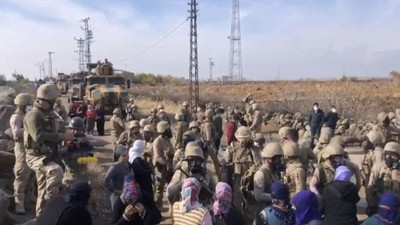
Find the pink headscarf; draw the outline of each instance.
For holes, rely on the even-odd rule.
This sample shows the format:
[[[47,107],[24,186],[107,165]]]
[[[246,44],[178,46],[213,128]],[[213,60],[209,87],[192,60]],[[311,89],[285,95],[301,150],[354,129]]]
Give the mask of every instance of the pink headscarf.
[[[199,208],[201,205],[198,198],[201,188],[201,185],[199,181],[195,178],[188,178],[183,182],[182,187],[181,196],[180,209],[181,213],[185,213],[195,209]]]
[[[227,214],[232,205],[232,190],[230,186],[227,183],[223,182],[219,182],[216,187],[216,190],[214,198],[215,201],[213,205],[213,211],[214,215]]]

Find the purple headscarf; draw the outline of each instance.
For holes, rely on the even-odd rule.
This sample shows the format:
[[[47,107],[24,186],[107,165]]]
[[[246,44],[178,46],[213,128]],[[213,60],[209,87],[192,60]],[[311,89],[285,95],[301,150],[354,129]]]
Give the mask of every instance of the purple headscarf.
[[[227,183],[223,182],[219,182],[216,187],[216,190],[214,198],[215,198],[215,201],[213,205],[213,211],[214,215],[227,214],[232,205],[232,190],[230,186]]]
[[[377,215],[376,213],[376,217],[384,224],[387,225],[398,224],[400,221],[399,215],[400,201],[397,195],[391,192],[386,192],[381,198],[379,204],[379,211]]]
[[[124,204],[128,205],[129,204],[134,204],[139,200],[140,196],[140,188],[138,184],[135,180],[135,178],[133,174],[129,174],[124,177],[124,181],[123,190],[121,196],[121,200],[122,200]]]
[[[313,192],[306,190],[298,192],[295,196],[293,196],[291,201],[295,208],[294,212],[296,216],[296,225],[303,225],[308,223],[313,220],[319,220],[321,219],[321,215],[318,209],[318,204],[317,197]]]
[[[352,174],[352,172],[345,166],[340,166],[336,169],[335,174],[335,180],[344,181],[350,181]]]

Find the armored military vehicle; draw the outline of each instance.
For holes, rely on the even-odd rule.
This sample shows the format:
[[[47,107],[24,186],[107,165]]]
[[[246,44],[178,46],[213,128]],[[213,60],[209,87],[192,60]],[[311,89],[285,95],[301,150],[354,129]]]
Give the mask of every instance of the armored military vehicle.
[[[85,77],[84,83],[85,87],[85,96],[88,102],[95,105],[100,104],[104,107],[107,112],[110,113],[117,107],[124,108],[127,104],[129,100],[128,91],[130,87],[130,80],[128,79],[126,80],[123,76],[115,74],[113,69],[113,65],[106,58],[104,62],[105,63],[97,62],[96,73],[89,76]]]
[[[56,84],[58,88],[62,94],[66,94],[68,90],[68,80],[69,76],[63,73],[58,73],[58,76],[56,80]]]

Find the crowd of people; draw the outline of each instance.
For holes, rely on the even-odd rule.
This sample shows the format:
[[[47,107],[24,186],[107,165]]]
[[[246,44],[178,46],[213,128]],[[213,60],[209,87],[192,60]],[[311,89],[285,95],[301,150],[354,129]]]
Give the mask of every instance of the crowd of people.
[[[114,163],[104,176],[104,184],[109,193],[109,198],[111,209],[110,224],[154,225],[162,221],[161,213],[167,204],[174,225],[242,225],[246,224],[265,225],[303,225],[336,224],[347,225],[360,224],[357,217],[360,187],[365,186],[368,205],[366,212],[369,217],[361,223],[365,225],[375,224],[379,225],[400,224],[399,212],[400,208],[400,144],[392,138],[397,129],[386,113],[379,114],[375,124],[364,138],[363,149],[367,151],[360,168],[349,158],[342,136],[335,132],[339,118],[335,105],[331,107],[331,112],[325,115],[316,102],[309,115],[307,127],[282,126],[277,135],[268,135],[261,133],[264,121],[262,106],[249,95],[244,99],[244,109],[201,104],[198,109],[192,109],[186,101],[171,119],[162,104],[150,110],[148,118],[141,115],[132,98],[125,109],[116,108],[110,120]],[[15,98],[16,111],[10,121],[15,144],[15,213],[24,214],[25,193],[36,177],[37,191],[36,217],[40,218],[47,205],[60,194],[67,193],[66,205],[57,215],[53,224],[92,224],[92,219],[87,207],[90,197],[91,188],[86,175],[86,162],[93,156],[95,147],[91,140],[96,122],[98,135],[104,135],[105,112],[98,106],[94,107],[90,104],[84,104],[84,108],[71,110],[68,114],[58,99],[60,95],[56,85],[44,84],[38,88],[36,99],[27,94],[20,94]],[[67,130],[57,126],[61,122],[69,121]],[[225,135],[227,144],[221,144],[221,140]]]

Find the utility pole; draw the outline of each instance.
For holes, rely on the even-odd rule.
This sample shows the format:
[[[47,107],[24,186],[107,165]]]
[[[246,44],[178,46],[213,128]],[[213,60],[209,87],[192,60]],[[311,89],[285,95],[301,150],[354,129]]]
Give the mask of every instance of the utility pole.
[[[48,68],[49,72],[48,70],[49,74],[48,73],[49,77],[49,78],[53,78],[52,69],[52,59],[51,55],[55,53],[56,52],[49,51],[48,54],[49,55],[48,62],[49,63]]]
[[[77,47],[78,49],[74,52],[78,54],[78,68],[79,72],[83,72],[85,69],[84,64],[85,66],[84,59],[84,52],[85,40],[81,38],[78,39],[76,38],[73,39],[77,41]]]
[[[213,68],[215,64],[214,63],[213,59],[210,57],[209,60],[209,76],[210,76],[209,80],[210,84],[213,80],[213,76],[211,75],[213,75],[212,71],[213,73]]]
[[[91,39],[93,39],[93,33],[89,26],[89,17],[86,18],[81,21],[84,23],[84,27],[82,27],[80,28],[84,31],[85,37],[85,47],[84,52],[86,66],[89,63],[91,63],[91,43],[92,43]]]
[[[243,78],[242,73],[243,75],[242,64],[241,41],[240,15],[240,9],[239,0],[233,0],[232,10],[231,33],[229,37],[230,41],[229,64],[229,74],[231,81],[235,81],[233,80],[236,79],[240,82]]]
[[[198,68],[198,54],[197,31],[197,4],[198,6],[197,0],[192,0],[187,4],[191,6],[189,11],[190,15],[190,49],[189,72],[189,103],[191,107],[191,112],[197,109],[199,102],[199,91]]]
[[[38,66],[39,72],[39,79],[41,79],[42,75],[42,64],[43,63],[39,62],[34,65],[37,66]]]

